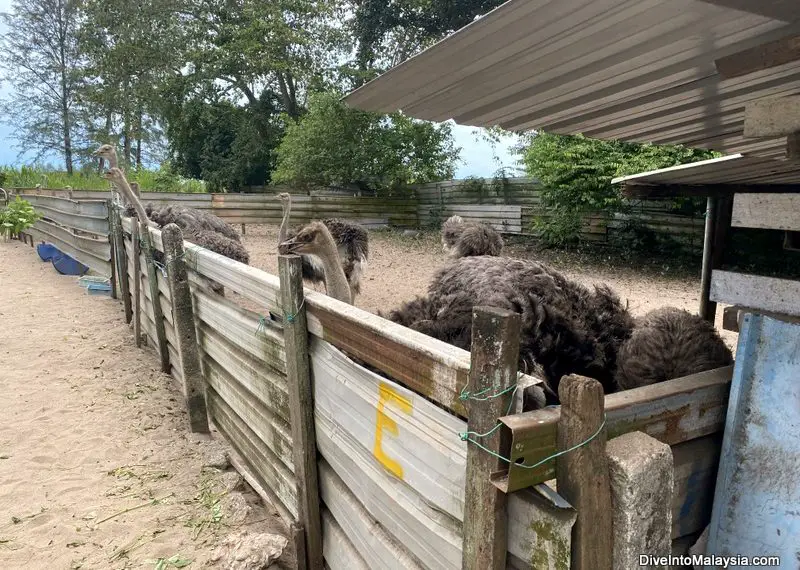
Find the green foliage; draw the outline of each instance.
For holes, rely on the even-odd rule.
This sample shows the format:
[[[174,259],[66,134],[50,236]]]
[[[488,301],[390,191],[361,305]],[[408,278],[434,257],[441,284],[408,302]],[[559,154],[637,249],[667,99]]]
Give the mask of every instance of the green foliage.
[[[289,125],[285,136],[277,150],[278,162],[272,180],[277,183],[290,183],[302,186],[323,185],[353,185],[382,192],[394,192],[411,184],[442,180],[452,177],[460,148],[454,148],[450,126],[417,121],[399,114],[383,116],[350,108],[344,105],[335,93],[320,93],[312,96],[309,111],[297,122]]]
[[[94,169],[87,167],[78,172],[71,174],[46,167],[34,167],[24,166],[20,168],[0,167],[0,178],[5,178],[7,187],[12,188],[33,188],[38,185],[44,188],[60,189],[69,188],[77,190],[95,190],[104,191],[110,188],[109,182]],[[206,191],[204,183],[200,180],[183,178],[172,170],[170,165],[166,164],[157,170],[136,169],[127,173],[128,179],[132,182],[138,183],[142,191],[201,193]]]
[[[283,134],[283,122],[279,115],[280,108],[277,97],[269,92],[263,92],[261,100],[254,105],[240,107],[224,100],[208,101],[202,98],[192,98],[172,113],[167,130],[174,169],[182,175],[205,180],[211,191],[240,191],[244,186],[263,185],[268,183],[275,164],[274,150]]]
[[[18,196],[16,198],[0,211],[0,235],[7,236],[14,236],[27,229],[33,225],[35,221],[42,216],[35,211],[32,205]]]
[[[529,174],[541,181],[542,215],[536,221],[536,229],[547,243],[557,245],[575,241],[580,234],[583,216],[595,212],[613,214],[624,210],[624,203],[618,189],[610,184],[614,177],[708,159],[719,155],[711,151],[691,149],[681,146],[663,146],[591,139],[580,135],[560,135],[538,132],[527,147],[522,149],[523,161]]]

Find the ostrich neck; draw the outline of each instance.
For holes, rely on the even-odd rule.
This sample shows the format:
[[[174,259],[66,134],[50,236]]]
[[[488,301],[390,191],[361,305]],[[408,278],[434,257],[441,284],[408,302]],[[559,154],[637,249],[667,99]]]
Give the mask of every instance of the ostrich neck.
[[[325,241],[319,255],[323,266],[326,288],[329,296],[348,303],[352,303],[350,288],[340,261],[338,251],[332,238],[328,232],[326,232]]]
[[[287,240],[288,228],[290,215],[291,203],[289,199],[283,208],[283,216],[279,232],[278,244],[282,243]]]
[[[147,225],[149,224],[149,219],[141,202],[132,190],[124,176],[120,174],[120,178],[114,181],[117,187],[125,197],[133,206],[141,223]]]

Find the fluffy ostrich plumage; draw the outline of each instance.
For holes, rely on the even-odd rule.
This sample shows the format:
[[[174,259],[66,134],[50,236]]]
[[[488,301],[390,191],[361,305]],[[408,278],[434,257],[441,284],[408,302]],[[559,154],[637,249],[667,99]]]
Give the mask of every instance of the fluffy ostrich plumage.
[[[238,233],[228,224],[213,214],[190,208],[170,206],[155,207],[151,204],[146,204],[145,209],[149,219],[158,227],[162,228],[171,223],[178,225],[181,229],[185,240],[224,256],[245,264],[249,264],[249,254],[240,241]],[[132,206],[128,206],[125,212],[127,216],[134,216],[135,212]]]
[[[556,397],[561,376],[573,373],[585,375],[599,380],[607,393],[615,391],[614,375],[618,346],[631,335],[634,320],[616,295],[607,287],[588,288],[569,280],[553,268],[538,262],[489,256],[460,258],[437,272],[430,285],[427,296],[420,297],[389,313],[386,318],[423,333],[466,350],[470,350],[472,310],[475,306],[486,305],[518,312],[521,316],[520,369],[525,372],[543,370],[551,402]]]
[[[732,352],[726,345],[713,325],[699,316],[674,307],[662,307],[648,313],[637,321],[632,336],[622,344],[617,359],[616,382],[621,390],[652,384],[730,365],[733,361]]]
[[[454,215],[444,222],[442,226],[442,242],[443,250],[453,259],[472,256],[500,256],[504,243],[499,233],[489,225],[471,222],[465,222],[460,216]]]

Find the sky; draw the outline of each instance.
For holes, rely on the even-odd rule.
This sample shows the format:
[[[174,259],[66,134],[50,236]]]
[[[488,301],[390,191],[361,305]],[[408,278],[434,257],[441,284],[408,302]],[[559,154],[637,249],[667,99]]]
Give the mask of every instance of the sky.
[[[513,169],[517,164],[517,160],[510,149],[517,143],[517,137],[512,136],[504,138],[500,143],[494,146],[482,138],[476,136],[476,128],[467,126],[453,125],[454,145],[461,148],[460,159],[456,166],[455,178],[465,178],[469,176],[486,177],[493,177],[501,167]],[[18,160],[18,150],[14,148],[15,142],[11,137],[14,127],[0,123],[0,166],[7,165],[13,165],[18,166],[30,161],[30,157]],[[10,12],[12,0],[0,0],[0,12]],[[0,98],[7,96],[9,92],[8,86],[0,83]],[[0,34],[5,33],[5,27],[0,21]],[[57,163],[58,157],[48,162]],[[511,174],[512,170],[505,172],[507,176]]]

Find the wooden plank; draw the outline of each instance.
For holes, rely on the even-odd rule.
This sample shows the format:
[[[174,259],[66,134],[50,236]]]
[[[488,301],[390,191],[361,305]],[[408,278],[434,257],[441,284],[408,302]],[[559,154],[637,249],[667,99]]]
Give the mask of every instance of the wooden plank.
[[[791,62],[800,59],[800,35],[790,35],[783,38],[714,60],[717,71],[723,78],[728,79],[745,75]],[[741,3],[745,0],[737,0]]]
[[[707,201],[706,221],[704,238],[703,261],[701,271],[701,286],[699,310],[699,315],[706,320],[713,324],[716,316],[716,303],[710,300],[711,276],[713,270],[721,267],[731,222],[732,202],[732,197],[709,197]]]
[[[218,396],[213,389],[208,389],[208,404],[213,422],[251,469],[253,473],[261,484],[272,491],[285,511],[290,515],[294,522],[297,518],[297,506],[296,483],[292,474],[266,445],[253,433],[248,424],[236,415],[222,398]]]
[[[346,536],[339,525],[331,514],[327,509],[323,509],[322,515],[323,527],[323,548],[326,565],[332,570],[375,570],[366,564],[366,563]]]
[[[788,160],[795,161],[800,160],[800,132],[794,132],[787,135],[786,144],[786,157]]]
[[[213,360],[206,359],[204,363],[205,367],[205,378],[208,384],[236,415],[244,420],[248,426],[261,442],[266,445],[283,464],[282,469],[294,474],[293,447],[290,425],[272,410],[269,405],[255,398],[251,397],[249,392],[229,373]]]
[[[357,498],[346,486],[324,459],[319,464],[320,486],[323,499],[331,514],[354,547],[371,569],[379,568],[389,570],[422,570],[426,567],[408,553],[398,541],[394,540],[388,532],[366,511]]]
[[[732,305],[741,305],[755,309],[785,314],[791,316],[800,316],[800,281],[752,275],[719,270],[715,270],[712,275],[711,292],[711,299],[717,302]]]
[[[458,567],[461,563],[461,525],[465,476],[466,444],[456,435],[465,430],[466,424],[412,391],[356,365],[329,343],[313,338],[310,345],[314,388],[317,444],[321,454],[354,495],[358,497],[364,508],[392,537],[431,569],[443,570]]]
[[[210,357],[223,369],[232,376],[255,398],[260,400],[262,404],[289,424],[288,392],[285,376],[277,374],[259,360],[252,358],[219,335],[212,329],[202,324],[197,327],[198,333],[198,343],[205,356]]]
[[[469,389],[473,396],[469,401],[468,433],[470,437],[467,452],[462,568],[466,570],[504,570],[506,565],[507,542],[506,495],[492,485],[491,475],[502,467],[501,462],[495,454],[508,454],[501,442],[498,418],[510,410],[513,399],[512,389],[517,384],[520,332],[520,314],[500,309],[480,306],[473,308],[470,380]]]
[[[190,430],[195,433],[209,433],[209,428],[205,397],[205,387],[201,369],[197,343],[191,293],[184,260],[183,240],[180,228],[174,224],[170,224],[164,228],[162,235],[165,252],[165,262],[172,302],[173,324],[177,345],[184,395],[189,416]]]
[[[610,394],[605,397],[606,427],[610,438],[634,431],[641,431],[669,445],[673,445],[723,431],[733,366],[729,366],[647,386]],[[511,461],[532,465],[556,453],[556,431],[561,411],[558,406],[500,418],[512,435]],[[496,484],[508,493],[553,479],[554,472],[552,461],[536,469],[528,469],[511,466],[510,475],[496,478]]]
[[[210,292],[204,291],[196,287],[194,292],[196,317],[238,348],[248,353],[251,357],[262,361],[280,375],[286,375],[286,353],[284,347],[283,331],[276,323],[267,319],[261,320],[260,316],[237,305],[230,300]]]
[[[732,221],[732,226],[737,227],[774,229],[796,231],[800,231],[800,195],[784,194],[737,194],[734,198]]]
[[[573,507],[544,483],[531,488],[508,495],[508,568],[515,570],[570,570],[570,549],[572,528],[578,515]]]
[[[800,323],[800,317],[794,317],[778,313],[768,311],[758,310],[751,308],[738,305],[725,307],[723,314],[723,329],[735,332],[739,332],[742,321],[746,313],[757,313],[774,319],[797,323]]]
[[[745,108],[744,121],[744,136],[753,138],[785,136],[800,131],[800,96],[787,96],[783,97],[763,99],[748,102]],[[800,56],[800,35],[796,39],[798,46],[798,53]]]
[[[281,297],[284,319],[284,332],[287,378],[289,390],[289,404],[294,455],[294,466],[298,487],[299,513],[298,522],[304,527],[307,564],[312,570],[322,570],[323,564],[322,534],[320,512],[320,494],[317,470],[317,453],[314,420],[314,402],[309,363],[307,322],[304,305],[302,267],[301,256],[280,255],[278,260],[281,289]]]
[[[723,434],[719,433],[672,446],[674,469],[674,483],[672,505],[672,539],[703,531],[710,519],[722,439]]]
[[[562,411],[558,424],[557,441],[559,451],[572,450],[556,459],[556,467],[558,492],[576,509],[578,514],[572,534],[571,553],[571,569],[576,570],[611,570],[613,559],[612,506],[608,460],[605,452],[606,434],[604,423],[604,402],[602,385],[596,380],[575,375],[569,375],[561,379],[558,390]]]

